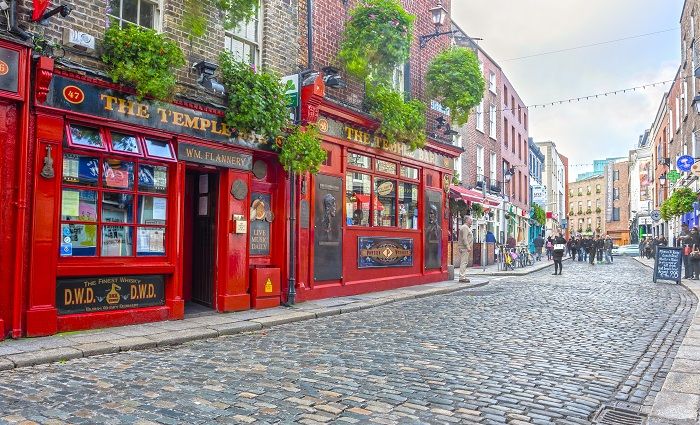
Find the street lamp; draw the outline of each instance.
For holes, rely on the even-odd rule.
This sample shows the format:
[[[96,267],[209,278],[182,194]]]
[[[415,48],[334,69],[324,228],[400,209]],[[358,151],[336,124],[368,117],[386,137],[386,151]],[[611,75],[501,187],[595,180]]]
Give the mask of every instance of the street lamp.
[[[661,174],[658,179],[659,180],[659,184],[661,187],[665,186],[666,180],[666,173],[662,174]]]
[[[444,24],[446,17],[448,13],[446,9],[442,5],[440,0],[438,2],[436,6],[430,9],[432,21],[435,27],[435,33],[419,36],[419,47],[424,48],[429,40],[442,35],[453,34],[456,32],[451,30],[450,31],[440,32],[440,27]]]
[[[510,182],[511,179],[514,174],[515,174],[514,167],[509,167],[511,168],[507,169],[504,175],[504,179],[506,183]]]

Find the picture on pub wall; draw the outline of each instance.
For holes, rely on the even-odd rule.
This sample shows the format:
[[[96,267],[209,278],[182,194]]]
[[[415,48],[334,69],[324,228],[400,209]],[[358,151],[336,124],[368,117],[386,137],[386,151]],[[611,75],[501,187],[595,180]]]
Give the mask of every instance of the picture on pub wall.
[[[442,240],[441,217],[442,193],[439,191],[426,189],[425,194],[425,205],[424,224],[425,234],[424,257],[426,269],[439,269],[441,266]]]
[[[319,174],[315,176],[316,186],[314,205],[314,277],[316,281],[336,280],[342,278],[342,213],[340,209],[338,200],[342,200],[342,190],[343,184],[341,178]]]

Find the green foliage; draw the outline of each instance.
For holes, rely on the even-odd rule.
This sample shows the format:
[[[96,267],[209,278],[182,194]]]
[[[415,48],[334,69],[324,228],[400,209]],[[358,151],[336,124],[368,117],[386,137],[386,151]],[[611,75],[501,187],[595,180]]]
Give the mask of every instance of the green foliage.
[[[693,204],[698,201],[698,194],[691,189],[686,187],[682,187],[674,191],[670,197],[661,204],[660,210],[661,216],[664,220],[668,220],[671,218],[682,215],[693,210]]]
[[[318,130],[316,126],[308,125],[304,130],[301,126],[296,126],[283,142],[281,147],[275,145],[279,152],[279,161],[287,172],[304,173],[309,172],[313,174],[317,173],[321,164],[326,160],[327,152],[322,148]]]
[[[453,47],[440,53],[430,63],[426,76],[427,84],[426,89],[427,95],[440,101],[442,105],[450,109],[452,121],[458,125],[465,124],[469,118],[470,110],[481,102],[485,88],[485,84],[482,73],[479,67],[478,59],[473,51],[462,47]]]
[[[182,24],[183,29],[188,35],[188,39],[191,40],[202,37],[206,33],[207,25],[207,19],[204,13],[205,7],[205,2],[201,0],[185,0],[184,5],[185,10],[183,15]]]
[[[472,203],[471,206],[471,216],[478,219],[479,218],[483,217],[484,213],[484,209],[482,205],[478,203]]]
[[[222,83],[225,88],[228,103],[225,116],[226,124],[235,129],[240,133],[257,133],[272,138],[280,134],[282,129],[288,125],[289,115],[285,94],[286,88],[276,74],[263,70],[256,71],[248,64],[237,61],[229,52],[225,52],[220,55],[219,61],[222,77]]]
[[[546,212],[539,205],[535,204],[533,204],[532,209],[533,211],[532,216],[535,221],[541,226],[544,226],[546,223]]]
[[[259,0],[215,0],[216,7],[223,12],[223,19],[222,23],[225,29],[234,29],[242,23],[249,22],[256,12]]]
[[[425,126],[426,127],[425,105],[417,99],[405,102],[402,95],[383,84],[368,85],[365,101],[368,111],[378,119],[380,123],[379,131],[389,144],[400,142],[407,144],[412,150],[424,146],[426,142]]]
[[[175,70],[185,65],[185,59],[179,45],[153,30],[133,25],[126,25],[120,29],[118,24],[113,22],[105,33],[102,59],[108,67],[109,74],[113,81],[128,84],[134,87],[139,98],[147,96],[162,100],[170,98],[173,94],[176,82]]]
[[[463,216],[467,213],[468,209],[468,207],[466,203],[462,200],[456,200],[451,197],[449,199],[449,207],[452,214],[456,214],[458,216]]]
[[[370,76],[384,82],[391,80],[394,68],[408,59],[412,39],[414,16],[406,12],[398,0],[362,0],[350,13],[350,18],[345,26],[340,47],[339,56],[347,71],[352,75],[363,80]]]

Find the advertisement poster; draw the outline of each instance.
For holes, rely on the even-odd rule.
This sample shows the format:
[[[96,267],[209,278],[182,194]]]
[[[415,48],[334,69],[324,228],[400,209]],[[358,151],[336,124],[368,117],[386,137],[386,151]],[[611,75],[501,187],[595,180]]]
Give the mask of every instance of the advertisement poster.
[[[358,268],[374,268],[397,267],[409,267],[413,265],[413,240],[408,238],[359,237],[358,238]]]
[[[59,314],[70,314],[116,310],[163,305],[165,300],[165,280],[163,275],[136,275],[138,276],[88,277],[61,279],[57,280],[56,297],[56,305]]]

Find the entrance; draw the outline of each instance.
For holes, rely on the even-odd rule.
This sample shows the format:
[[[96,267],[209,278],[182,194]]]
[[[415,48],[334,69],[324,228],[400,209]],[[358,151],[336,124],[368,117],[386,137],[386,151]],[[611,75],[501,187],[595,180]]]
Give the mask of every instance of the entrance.
[[[187,170],[186,175],[185,202],[184,243],[183,293],[186,303],[186,314],[195,313],[202,309],[201,306],[213,308],[215,285],[216,227],[218,183],[218,175],[217,171]]]

